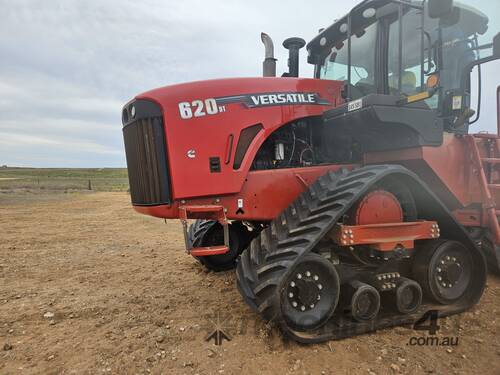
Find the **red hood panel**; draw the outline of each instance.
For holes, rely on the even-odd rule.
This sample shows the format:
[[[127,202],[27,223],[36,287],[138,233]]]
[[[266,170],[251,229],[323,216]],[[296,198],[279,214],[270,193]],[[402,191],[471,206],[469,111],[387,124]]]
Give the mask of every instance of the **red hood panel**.
[[[174,199],[205,196],[230,194],[240,191],[253,159],[260,146],[269,135],[280,126],[300,118],[320,115],[325,111],[341,103],[340,94],[342,83],[335,81],[293,78],[232,78],[188,83],[169,86],[153,90],[137,96],[137,99],[150,99],[161,105],[163,111],[173,196]],[[234,154],[241,129],[260,123],[264,129],[259,133],[250,146],[241,166],[237,171],[233,169]],[[216,173],[210,171],[209,158],[220,157],[221,171]],[[228,145],[231,134],[234,138],[229,161],[226,165],[229,149]]]

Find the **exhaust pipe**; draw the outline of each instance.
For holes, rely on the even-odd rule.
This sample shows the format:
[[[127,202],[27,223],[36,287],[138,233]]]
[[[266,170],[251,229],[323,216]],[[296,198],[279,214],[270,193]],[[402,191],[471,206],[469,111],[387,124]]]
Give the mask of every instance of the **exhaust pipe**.
[[[306,45],[305,39],[294,37],[286,39],[283,43],[284,47],[289,50],[289,57],[288,62],[289,72],[282,75],[285,77],[299,77],[299,50]]]
[[[261,32],[261,39],[265,47],[265,59],[263,63],[263,77],[276,77],[276,63],[277,59],[274,58],[274,47],[273,42],[271,38],[268,34]]]

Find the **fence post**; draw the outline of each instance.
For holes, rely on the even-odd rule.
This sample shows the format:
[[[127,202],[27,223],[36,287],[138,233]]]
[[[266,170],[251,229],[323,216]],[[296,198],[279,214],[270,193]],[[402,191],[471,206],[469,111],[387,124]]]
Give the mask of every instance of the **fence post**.
[[[88,183],[88,190],[92,190],[91,180],[89,178]]]

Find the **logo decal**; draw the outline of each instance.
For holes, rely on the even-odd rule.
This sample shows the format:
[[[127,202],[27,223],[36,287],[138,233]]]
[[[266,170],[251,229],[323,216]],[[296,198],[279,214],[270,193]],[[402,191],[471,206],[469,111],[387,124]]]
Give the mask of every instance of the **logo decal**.
[[[226,111],[225,106],[218,106],[216,101],[214,98],[210,98],[203,101],[201,100],[194,100],[191,102],[180,102],[178,105],[180,117],[183,119],[190,119],[193,117],[202,117],[208,115],[214,115]]]
[[[321,97],[316,93],[309,93],[305,92],[301,93],[293,92],[278,92],[276,93],[260,93],[216,98],[217,105],[221,105],[235,103],[241,103],[248,108],[253,108],[270,106],[293,105],[331,105],[331,103]]]
[[[320,97],[319,93],[303,92],[272,92],[270,93],[259,93],[243,95],[221,97],[217,98],[210,98],[203,100],[194,100],[190,102],[182,102],[178,103],[179,112],[181,119],[190,119],[194,117],[203,117],[209,115],[214,115],[226,112],[226,104],[236,104],[240,103],[247,108],[255,108],[273,106],[298,105],[321,105],[330,106],[333,104]]]

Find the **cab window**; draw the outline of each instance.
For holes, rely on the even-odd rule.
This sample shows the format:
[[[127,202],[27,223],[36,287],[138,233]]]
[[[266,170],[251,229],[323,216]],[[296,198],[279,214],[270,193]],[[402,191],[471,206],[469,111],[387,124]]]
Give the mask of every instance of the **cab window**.
[[[375,77],[375,59],[377,32],[377,24],[375,23],[356,35],[353,34],[351,40],[351,90],[351,99],[356,99],[377,92]],[[349,77],[348,56],[348,43],[346,39],[342,42],[340,42],[332,50],[331,54],[327,57],[320,71],[320,78],[334,80],[347,81]]]
[[[422,85],[421,58],[421,40],[420,36],[421,30],[421,12],[416,10],[410,10],[403,18],[403,41],[402,62],[401,85],[401,93],[407,95],[413,95],[426,89]],[[388,56],[388,85],[390,94],[396,95],[399,94],[399,81],[400,77],[399,66],[399,21],[396,20],[390,24],[389,31]]]

